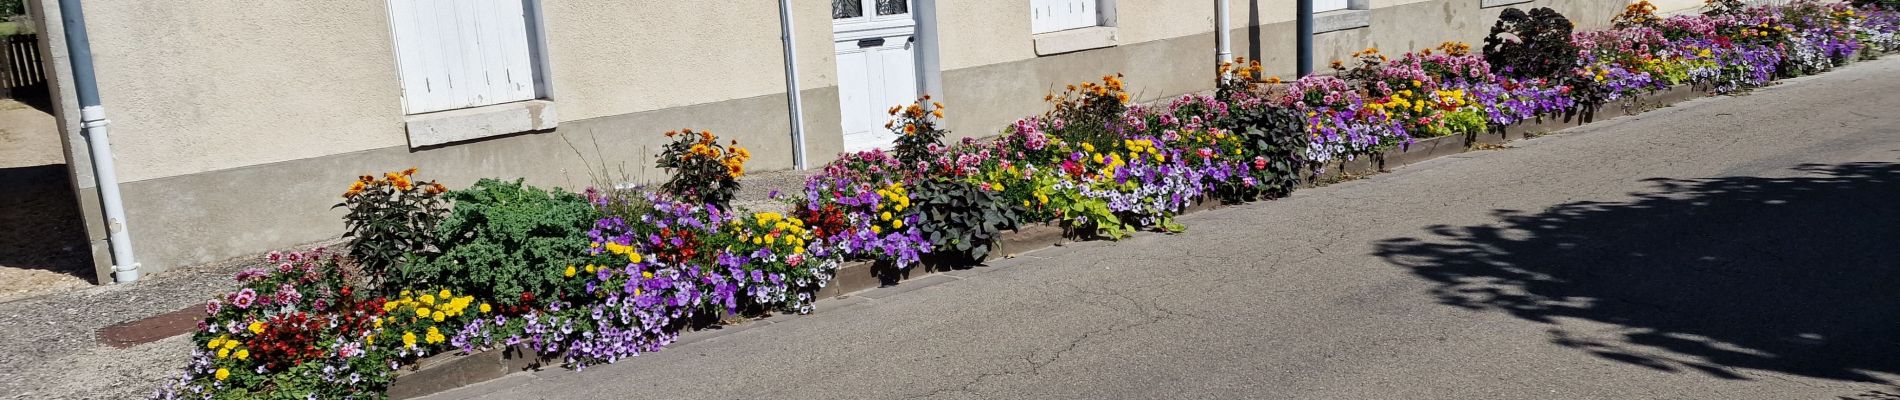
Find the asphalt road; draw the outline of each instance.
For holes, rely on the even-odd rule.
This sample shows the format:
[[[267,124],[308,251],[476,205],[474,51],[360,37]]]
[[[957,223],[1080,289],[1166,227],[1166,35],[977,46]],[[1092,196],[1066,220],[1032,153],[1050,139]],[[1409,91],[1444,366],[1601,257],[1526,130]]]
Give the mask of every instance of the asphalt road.
[[[1889,58],[1735,97],[1702,99],[1513,144],[1515,148],[1450,156],[1367,179],[1299,192],[1289,199],[1220,209],[1185,217],[1188,233],[1066,245],[982,268],[821,304],[813,316],[778,317],[607,367],[523,373],[439,396],[501,398],[811,398],[842,399],[958,398],[1619,399],[1900,399],[1900,239],[1900,58]]]

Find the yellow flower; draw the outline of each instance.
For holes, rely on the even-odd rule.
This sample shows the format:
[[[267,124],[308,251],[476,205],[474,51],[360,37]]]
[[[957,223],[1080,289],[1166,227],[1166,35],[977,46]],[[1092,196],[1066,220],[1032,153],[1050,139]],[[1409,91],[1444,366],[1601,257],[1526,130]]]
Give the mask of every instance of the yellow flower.
[[[428,318],[431,314],[431,310],[425,307],[418,307],[416,310],[416,314],[417,318]]]
[[[226,340],[220,347],[227,350],[235,348],[239,343],[238,341],[234,340]]]
[[[419,301],[424,305],[434,305],[436,299],[434,295],[428,294],[424,294],[420,296]]]
[[[635,252],[628,252],[628,258],[630,263],[638,263],[642,261],[642,257],[639,253]]]
[[[641,275],[642,275],[642,277],[646,279],[650,279],[654,277],[653,272],[649,271],[643,271]]]
[[[206,347],[208,349],[214,349],[218,348],[225,339],[222,337],[218,338],[215,338],[207,342]]]
[[[896,228],[903,228],[904,224],[905,223],[901,220],[896,220],[891,222],[893,222],[893,227]]]
[[[247,360],[249,355],[248,349],[241,349],[236,352],[235,357],[240,360]]]
[[[414,348],[416,343],[417,339],[416,335],[412,332],[404,332],[402,336],[402,340],[405,347]]]
[[[484,302],[480,304],[479,308],[480,312],[485,313],[489,313],[492,309],[489,303]]]
[[[875,234],[881,234],[881,230],[879,226],[873,225],[871,229],[874,233]]]
[[[229,378],[230,373],[229,370],[225,368],[219,368],[215,371],[214,378],[221,381]]]
[[[230,354],[230,349],[219,349],[216,354],[216,358],[221,359],[228,358]]]
[[[443,322],[446,318],[446,314],[441,311],[435,311],[429,316],[436,322]],[[431,329],[435,329],[432,326]]]
[[[892,219],[892,215],[891,212],[887,211],[880,214],[880,216],[881,220],[888,221]]]
[[[438,298],[447,299],[453,297],[451,292],[447,289],[443,289],[438,293]]]
[[[570,264],[566,269],[564,273],[565,276],[570,278],[575,276],[577,272],[576,268]]]
[[[587,264],[585,267],[585,271],[590,274],[596,273],[597,271],[597,267],[593,264]]]
[[[395,310],[400,305],[400,301],[392,301],[390,302],[386,302],[384,306],[384,312],[391,312]]]
[[[248,327],[248,331],[254,334],[262,334],[265,329],[265,324],[261,321],[253,321]]]
[[[383,323],[383,319],[379,318],[374,318],[372,323],[373,327],[374,328],[379,329],[382,327]]]

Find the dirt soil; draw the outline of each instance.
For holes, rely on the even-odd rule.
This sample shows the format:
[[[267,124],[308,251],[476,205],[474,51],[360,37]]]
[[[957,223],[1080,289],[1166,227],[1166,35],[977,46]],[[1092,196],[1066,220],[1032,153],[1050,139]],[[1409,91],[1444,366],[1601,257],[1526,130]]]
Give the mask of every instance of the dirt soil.
[[[90,286],[96,275],[92,268],[78,204],[74,197],[55,121],[50,114],[15,101],[0,99],[0,189],[0,219],[0,303],[34,296],[73,290]]]

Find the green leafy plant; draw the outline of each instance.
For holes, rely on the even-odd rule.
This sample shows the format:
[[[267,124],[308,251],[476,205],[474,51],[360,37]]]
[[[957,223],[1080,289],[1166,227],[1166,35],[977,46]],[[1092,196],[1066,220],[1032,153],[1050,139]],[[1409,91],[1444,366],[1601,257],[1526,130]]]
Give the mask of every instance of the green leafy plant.
[[[968,261],[983,260],[993,248],[1002,229],[1013,228],[1021,222],[1021,212],[1011,206],[997,193],[966,181],[939,178],[917,182],[914,194],[915,211],[921,215],[918,225],[926,234],[937,254],[955,257],[967,257]]]
[[[1494,70],[1504,75],[1519,78],[1548,78],[1560,76],[1568,72],[1577,64],[1578,48],[1570,41],[1575,25],[1559,12],[1546,7],[1539,7],[1527,12],[1514,8],[1505,9],[1484,40],[1483,52],[1486,60],[1492,64]]]
[[[443,186],[434,182],[418,183],[413,180],[414,167],[403,171],[386,173],[381,179],[364,174],[343,195],[344,201],[332,207],[348,209],[344,217],[347,230],[343,237],[351,239],[348,245],[348,254],[355,263],[369,287],[375,287],[410,254],[429,250],[435,245],[434,230],[447,212],[446,203],[439,197],[445,190]]]
[[[886,128],[897,134],[892,155],[909,166],[936,158],[931,148],[941,146],[941,139],[949,132],[939,127],[938,120],[942,118],[944,106],[939,102],[931,101],[931,96],[925,95],[912,104],[896,106],[888,111],[894,119],[886,124]]]
[[[1227,120],[1222,122],[1225,127],[1239,137],[1249,172],[1257,182],[1251,189],[1227,182],[1217,194],[1227,201],[1251,201],[1284,197],[1291,194],[1301,182],[1300,172],[1305,166],[1303,155],[1310,142],[1302,120],[1295,109],[1287,107],[1274,107],[1256,105],[1249,107],[1232,107]]]
[[[406,287],[440,287],[511,305],[526,295],[552,299],[561,292],[562,272],[567,267],[581,261],[587,253],[589,242],[586,233],[598,217],[594,207],[579,195],[559,190],[549,191],[524,185],[520,179],[512,182],[484,179],[467,189],[452,192],[447,196],[456,202],[452,211],[435,232],[440,240],[440,250],[410,264],[402,275]]]
[[[740,187],[738,179],[744,175],[744,163],[750,159],[750,151],[739,146],[737,140],[730,141],[729,146],[722,146],[718,141],[718,137],[708,131],[687,129],[682,131],[669,131],[665,135],[673,140],[667,143],[658,157],[657,166],[668,171],[672,175],[661,187],[662,191],[678,197],[684,201],[713,205],[723,209],[728,207]]]

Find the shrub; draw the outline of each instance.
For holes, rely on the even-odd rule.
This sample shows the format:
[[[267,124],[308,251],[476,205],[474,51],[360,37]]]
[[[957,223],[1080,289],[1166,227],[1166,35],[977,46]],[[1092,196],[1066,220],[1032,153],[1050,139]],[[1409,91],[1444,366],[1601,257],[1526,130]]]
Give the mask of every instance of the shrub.
[[[344,201],[331,208],[345,208],[346,238],[352,239],[348,245],[348,253],[370,285],[375,286],[409,254],[429,250],[435,243],[433,231],[446,213],[446,205],[438,196],[445,191],[443,186],[434,182],[418,183],[411,178],[417,169],[411,168],[403,171],[387,173],[380,179],[365,174],[344,193]]]
[[[717,137],[708,131],[696,131],[687,129],[682,131],[668,131],[665,136],[674,139],[664,147],[658,157],[657,166],[667,170],[671,176],[661,187],[662,191],[689,202],[712,205],[726,209],[739,189],[738,179],[744,175],[744,163],[750,159],[750,151],[739,146],[737,140],[732,140],[729,147],[720,145]]]
[[[1493,69],[1507,76],[1519,78],[1549,78],[1567,74],[1576,64],[1578,48],[1569,42],[1575,25],[1556,10],[1540,7],[1527,12],[1514,8],[1506,9],[1491,29],[1483,48],[1486,60],[1492,64]]]
[[[403,275],[407,287],[442,287],[511,305],[521,303],[524,295],[547,298],[559,294],[562,269],[578,262],[588,249],[586,231],[595,223],[596,211],[581,196],[556,189],[552,192],[524,185],[518,180],[512,182],[484,179],[467,189],[451,192],[448,197],[456,202],[453,210],[436,231],[441,243],[439,252],[427,255],[425,260],[411,263]]]
[[[886,128],[891,130],[898,136],[895,140],[893,155],[908,166],[934,158],[933,150],[941,146],[941,139],[949,132],[938,127],[938,120],[942,118],[944,106],[939,102],[931,101],[930,95],[925,95],[909,106],[895,106],[888,112],[895,118],[886,124]]]
[[[1240,187],[1229,184],[1219,193],[1227,201],[1252,201],[1264,198],[1276,198],[1288,196],[1301,182],[1300,174],[1305,162],[1302,156],[1309,142],[1300,118],[1293,108],[1258,105],[1259,106],[1230,108],[1230,117],[1221,123],[1238,137],[1243,147],[1249,173],[1258,183],[1252,188]]]
[[[968,181],[939,178],[917,182],[915,194],[916,210],[920,217],[917,223],[924,232],[928,232],[929,241],[938,254],[965,261],[979,261],[987,257],[1002,229],[1013,228],[1021,222],[1020,212],[1001,199],[998,192],[1001,188],[984,188]],[[886,212],[878,216],[884,221],[903,217]]]

